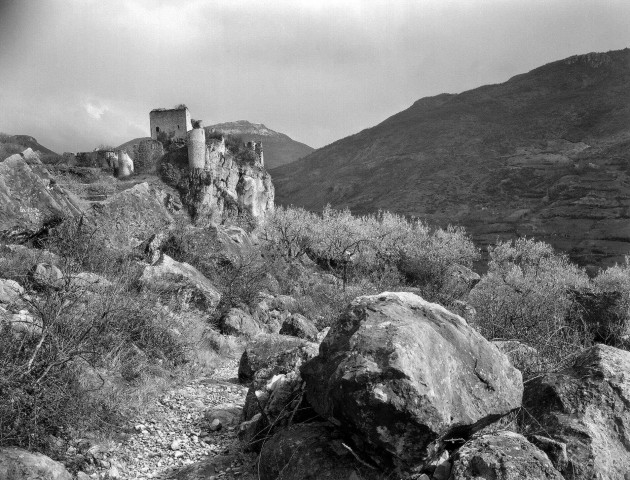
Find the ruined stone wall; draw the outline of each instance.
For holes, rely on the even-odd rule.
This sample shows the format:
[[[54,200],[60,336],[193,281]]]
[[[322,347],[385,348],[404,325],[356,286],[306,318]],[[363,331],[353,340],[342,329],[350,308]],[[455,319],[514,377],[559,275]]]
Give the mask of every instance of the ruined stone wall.
[[[98,167],[107,170],[112,168],[111,161],[111,156],[115,153],[110,151],[93,151],[91,152],[80,152],[76,153],[74,161],[76,166],[85,167]]]
[[[181,108],[183,109],[154,110],[150,112],[150,124],[151,138],[156,141],[160,132],[165,132],[174,139],[186,140],[188,131],[192,129],[191,119],[190,114],[187,108]]]

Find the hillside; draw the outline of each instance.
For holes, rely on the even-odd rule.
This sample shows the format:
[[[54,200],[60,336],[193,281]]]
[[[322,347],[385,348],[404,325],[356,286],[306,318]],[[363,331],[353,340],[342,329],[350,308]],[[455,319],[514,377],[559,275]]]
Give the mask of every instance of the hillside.
[[[281,166],[299,159],[311,153],[314,149],[300,142],[295,141],[286,135],[272,130],[261,124],[252,123],[244,120],[233,122],[228,122],[207,126],[206,130],[216,130],[228,134],[236,135],[242,137],[244,141],[262,140],[264,151],[265,164],[267,168],[273,168]]]
[[[581,55],[548,64],[499,84],[485,86],[459,94],[444,94],[419,100],[410,107],[379,124],[320,149],[297,162],[272,170],[278,203],[297,205],[316,210],[329,203],[334,207],[348,207],[358,213],[385,209],[422,218],[440,225],[452,223],[465,225],[477,241],[483,244],[524,235],[537,237],[567,252],[579,263],[603,265],[623,260],[630,250],[630,49]]]
[[[57,153],[41,145],[34,137],[27,135],[12,135],[0,133],[0,161],[15,153],[19,153],[28,148],[30,148],[34,151],[38,151],[45,156],[57,156]]]

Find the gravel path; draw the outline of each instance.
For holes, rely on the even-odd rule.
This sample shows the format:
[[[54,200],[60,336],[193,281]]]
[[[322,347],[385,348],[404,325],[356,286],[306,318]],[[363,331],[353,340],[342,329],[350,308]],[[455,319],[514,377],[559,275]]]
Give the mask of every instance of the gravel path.
[[[197,379],[183,387],[172,390],[159,398],[155,405],[145,413],[131,420],[129,427],[132,432],[123,443],[116,443],[106,448],[93,447],[96,451],[90,452],[96,460],[97,470],[78,476],[78,480],[97,479],[161,479],[172,478],[189,480],[197,477],[194,471],[202,467],[204,479],[237,479],[258,478],[254,473],[256,461],[255,455],[242,454],[237,437],[237,425],[223,426],[217,431],[212,431],[212,419],[203,413],[218,407],[224,409],[240,409],[244,403],[247,388],[237,383],[238,360],[230,360],[221,365],[211,377]],[[182,471],[182,467],[204,460],[203,466],[196,465]]]

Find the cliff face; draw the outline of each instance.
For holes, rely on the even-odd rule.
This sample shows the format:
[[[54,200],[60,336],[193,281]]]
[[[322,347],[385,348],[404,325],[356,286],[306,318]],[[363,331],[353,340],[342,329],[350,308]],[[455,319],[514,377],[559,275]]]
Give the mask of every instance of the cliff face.
[[[609,265],[630,254],[630,49],[606,53],[580,55],[546,65],[496,85],[489,85],[455,95],[445,94],[419,100],[408,109],[393,116],[376,126],[322,148],[303,159],[272,171],[280,205],[293,204],[316,210],[328,203],[337,208],[348,207],[359,214],[383,209],[417,216],[439,225],[463,224],[481,245],[525,235],[541,239],[566,252],[581,264]]]
[[[167,183],[174,181],[164,177],[164,172],[170,171],[182,196],[182,200],[196,220],[204,219],[219,224],[228,218],[237,216],[246,217],[254,221],[260,221],[267,212],[273,209],[275,192],[270,175],[259,162],[245,161],[238,158],[228,150],[221,141],[207,144],[202,151],[195,145],[183,147],[166,155],[163,160],[162,177]],[[193,159],[188,161],[192,153]]]

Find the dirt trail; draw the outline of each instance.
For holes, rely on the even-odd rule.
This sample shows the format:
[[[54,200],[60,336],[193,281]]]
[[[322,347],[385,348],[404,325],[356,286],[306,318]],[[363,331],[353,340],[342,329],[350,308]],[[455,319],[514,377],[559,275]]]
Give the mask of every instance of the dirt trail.
[[[237,383],[238,360],[225,361],[210,377],[197,379],[182,387],[176,388],[161,396],[146,412],[129,421],[131,433],[125,441],[116,444],[102,452],[94,452],[99,466],[96,472],[77,478],[82,479],[119,479],[123,480],[166,479],[240,479],[255,478],[255,456],[243,454],[237,438],[238,425],[223,426],[217,431],[210,431],[211,418],[203,414],[213,408],[240,410],[245,400],[247,388]],[[182,470],[182,468],[200,461],[205,463]]]

